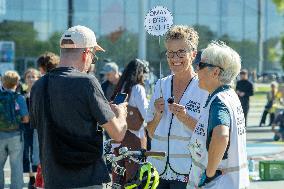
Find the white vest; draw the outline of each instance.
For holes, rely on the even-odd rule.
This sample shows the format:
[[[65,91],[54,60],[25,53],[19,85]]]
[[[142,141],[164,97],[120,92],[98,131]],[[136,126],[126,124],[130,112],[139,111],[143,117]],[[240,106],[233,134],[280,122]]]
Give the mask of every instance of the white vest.
[[[160,81],[161,81],[162,94],[165,101],[165,107],[162,118],[157,127],[155,131],[154,136],[151,143],[151,150],[156,151],[165,151],[168,155],[164,158],[159,158],[149,157],[148,159],[157,169],[160,175],[164,174],[167,165],[173,171],[178,174],[187,176],[189,172],[191,164],[190,153],[188,147],[192,132],[188,127],[181,122],[169,111],[168,106],[167,99],[172,96],[172,75],[171,75],[158,81],[156,85],[160,85]],[[200,111],[205,104],[208,94],[205,90],[200,89],[198,85],[198,79],[196,75],[191,81],[187,87],[179,103],[180,104],[185,106],[188,114],[192,117],[196,119],[199,117]],[[160,86],[156,86],[156,89],[160,89]],[[159,92],[161,91],[155,91],[155,93]]]
[[[191,152],[192,158],[192,165],[189,176],[189,180],[187,188],[193,189],[194,188],[198,188],[197,186],[200,180],[201,175],[207,167],[208,161],[208,152],[206,146],[209,112],[212,101],[218,96],[219,98],[225,105],[229,109],[231,123],[230,128],[230,134],[228,154],[228,159],[222,160],[218,168],[218,169],[223,171],[224,174],[211,183],[203,188],[234,189],[241,189],[249,187],[249,178],[247,166],[246,138],[245,120],[241,104],[238,97],[233,89],[230,89],[225,91],[218,93],[214,95],[206,107],[202,111],[201,116],[197,124],[191,139],[189,148]]]

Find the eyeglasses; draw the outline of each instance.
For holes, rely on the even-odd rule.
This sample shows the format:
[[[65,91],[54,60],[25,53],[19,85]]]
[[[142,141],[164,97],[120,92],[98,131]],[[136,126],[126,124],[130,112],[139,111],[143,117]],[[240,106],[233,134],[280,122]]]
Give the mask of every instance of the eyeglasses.
[[[182,58],[184,58],[186,55],[188,51],[184,49],[181,49],[177,51],[167,51],[166,53],[166,57],[171,59],[172,57],[173,59],[176,53],[177,57]]]
[[[199,70],[201,70],[207,67],[217,67],[221,70],[224,71],[224,69],[222,67],[215,65],[207,63],[201,62],[199,62],[198,67]]]
[[[93,48],[91,48],[88,52],[90,52],[91,53],[93,57],[92,62],[91,64],[95,64],[98,60],[99,59],[95,54],[94,52],[93,54]],[[85,50],[82,52],[86,53],[87,51]]]
[[[93,55],[92,63],[90,64],[95,64],[98,60],[99,59],[92,51],[88,51]]]

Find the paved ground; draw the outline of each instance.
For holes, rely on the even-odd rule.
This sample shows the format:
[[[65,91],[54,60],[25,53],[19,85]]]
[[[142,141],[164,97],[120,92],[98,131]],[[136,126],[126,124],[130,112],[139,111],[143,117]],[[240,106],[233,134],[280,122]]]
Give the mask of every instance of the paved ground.
[[[254,158],[256,163],[256,168],[257,170],[259,160],[265,160],[284,159],[284,142],[275,142],[272,140],[273,134],[270,127],[258,127],[258,126],[265,102],[265,98],[251,98],[251,108],[248,116],[247,141],[247,146],[248,156]],[[278,189],[282,189],[284,186],[284,181],[252,181],[251,184],[250,189],[271,189],[269,188]],[[9,187],[9,177],[10,171],[9,166],[10,165],[6,164],[5,169],[5,173],[6,187],[5,189]],[[25,177],[25,189],[27,185],[28,179],[27,174]]]
[[[248,116],[247,143],[247,148],[248,156],[254,158],[256,163],[256,170],[258,170],[258,160],[269,160],[284,159],[284,142],[275,142],[272,140],[273,134],[271,131],[271,127],[258,127],[263,109],[266,101],[262,98],[252,98],[251,101],[250,111]],[[284,185],[284,181],[261,181],[252,181],[251,184],[250,189],[271,189],[269,188],[277,189],[281,189]]]

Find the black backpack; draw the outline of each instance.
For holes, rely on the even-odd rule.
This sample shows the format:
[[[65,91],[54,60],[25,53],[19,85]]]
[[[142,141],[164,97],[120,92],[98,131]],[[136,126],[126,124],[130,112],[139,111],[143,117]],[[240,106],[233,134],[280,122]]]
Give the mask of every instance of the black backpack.
[[[17,92],[12,92],[4,90],[0,90],[0,131],[14,131],[19,130],[19,126],[21,121],[20,110],[20,108],[16,102],[16,100],[20,94],[16,93]]]

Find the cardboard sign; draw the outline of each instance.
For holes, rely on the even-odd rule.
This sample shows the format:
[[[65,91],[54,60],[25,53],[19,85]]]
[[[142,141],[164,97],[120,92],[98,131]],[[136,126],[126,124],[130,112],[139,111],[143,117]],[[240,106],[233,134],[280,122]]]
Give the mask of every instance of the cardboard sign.
[[[156,6],[148,12],[145,18],[144,22],[144,26],[147,32],[151,35],[157,36],[161,36],[163,35],[169,30],[173,23],[173,18],[171,12],[166,8],[162,6]]]

